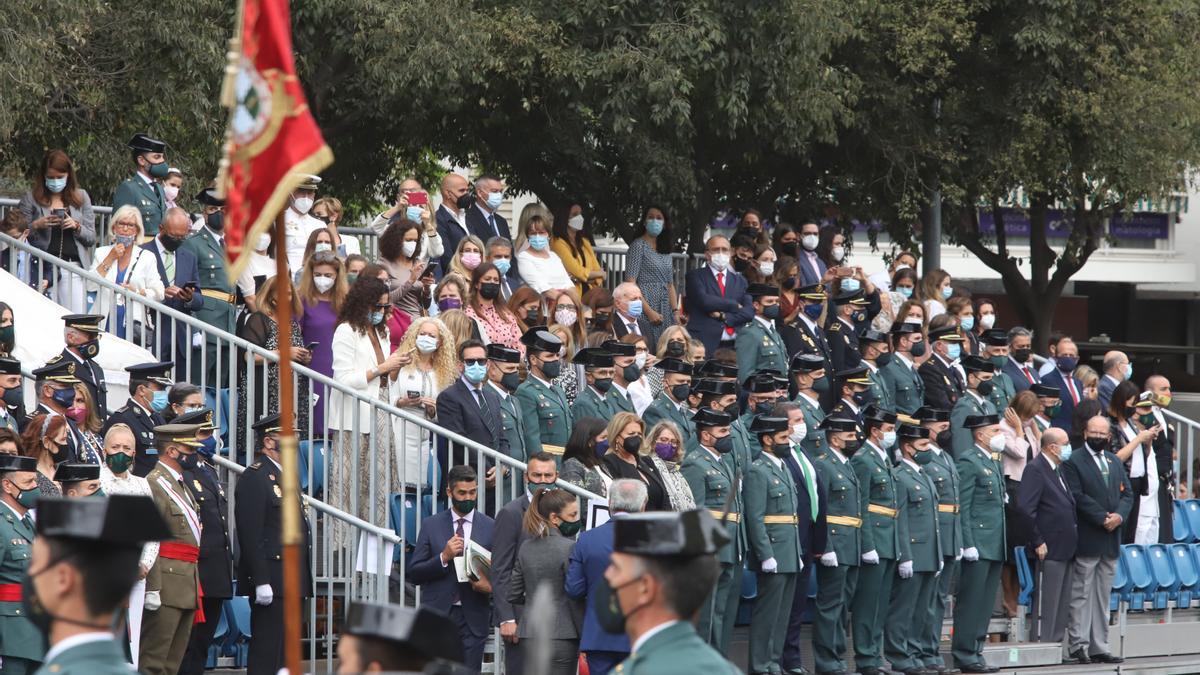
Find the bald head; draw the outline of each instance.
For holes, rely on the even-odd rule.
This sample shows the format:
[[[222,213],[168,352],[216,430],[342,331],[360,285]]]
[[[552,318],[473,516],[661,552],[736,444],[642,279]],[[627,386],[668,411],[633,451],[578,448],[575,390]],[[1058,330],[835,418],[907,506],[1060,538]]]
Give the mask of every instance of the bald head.
[[[1144,388],[1155,395],[1157,404],[1164,399],[1162,397],[1171,397],[1171,382],[1165,376],[1159,375],[1152,375],[1146,379]]]
[[[443,206],[457,213],[458,208],[457,204],[459,199],[469,191],[469,187],[467,179],[460,174],[453,172],[449,172],[442,178],[440,189]]]
[[[1103,366],[1104,373],[1119,381],[1126,379],[1126,368],[1129,364],[1129,360],[1127,356],[1124,352],[1114,350],[1106,353],[1103,360]]]
[[[1041,441],[1041,447],[1044,453],[1049,448],[1056,448],[1065,445],[1068,441],[1068,434],[1063,430],[1056,427],[1050,427],[1042,434]],[[1059,454],[1055,452],[1056,459]]]
[[[177,207],[172,207],[166,212],[160,225],[160,231],[168,236],[180,239],[186,238],[190,231],[191,220],[189,215],[184,209]]]
[[[1110,431],[1110,424],[1107,418],[1102,415],[1096,415],[1088,420],[1085,427],[1086,437],[1100,436],[1108,438]]]

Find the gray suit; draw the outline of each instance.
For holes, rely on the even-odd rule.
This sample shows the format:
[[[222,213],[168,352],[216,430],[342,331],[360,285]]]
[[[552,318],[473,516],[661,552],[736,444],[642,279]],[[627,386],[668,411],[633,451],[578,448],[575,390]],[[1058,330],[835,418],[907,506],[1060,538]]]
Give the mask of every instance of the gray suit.
[[[520,629],[521,611],[522,607],[509,604],[507,589],[511,574],[516,563],[518,549],[522,543],[530,537],[522,527],[522,521],[529,504],[529,498],[524,494],[504,506],[496,516],[493,536],[491,580],[493,586],[494,620],[496,627],[507,621],[517,621]],[[521,660],[520,643],[514,644],[505,643],[506,671],[516,673],[523,672]]]
[[[576,671],[583,614],[581,602],[567,596],[564,589],[567,567],[574,540],[563,537],[556,528],[550,528],[549,535],[526,540],[521,546],[506,586],[507,600],[515,606],[528,605],[542,588],[548,589],[551,600],[551,611],[539,615],[538,619],[522,620],[517,627],[521,642],[535,637],[548,639],[551,644],[552,655],[550,672],[573,675]]]

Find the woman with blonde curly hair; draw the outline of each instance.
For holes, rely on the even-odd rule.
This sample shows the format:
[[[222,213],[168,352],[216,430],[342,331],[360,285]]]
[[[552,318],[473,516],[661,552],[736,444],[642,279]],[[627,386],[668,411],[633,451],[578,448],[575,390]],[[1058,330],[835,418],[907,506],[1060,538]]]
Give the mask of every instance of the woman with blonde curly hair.
[[[403,354],[412,352],[412,362],[401,368],[391,386],[393,405],[433,422],[436,418],[436,397],[453,383],[457,375],[456,346],[454,335],[441,320],[429,317],[417,317],[396,350]],[[404,486],[416,486],[424,484],[428,468],[433,460],[431,434],[417,424],[397,417],[393,419],[394,436],[397,441],[399,483]]]
[[[658,471],[664,485],[671,510],[684,511],[697,508],[690,486],[680,472],[680,468],[685,452],[685,443],[680,429],[673,422],[665,420],[654,425],[645,436],[639,453],[642,457],[647,458]]]

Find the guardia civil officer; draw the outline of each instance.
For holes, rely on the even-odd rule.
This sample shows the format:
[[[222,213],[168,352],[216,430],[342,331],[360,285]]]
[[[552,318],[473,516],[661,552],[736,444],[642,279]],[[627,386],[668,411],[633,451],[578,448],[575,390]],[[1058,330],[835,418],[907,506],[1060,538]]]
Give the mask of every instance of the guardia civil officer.
[[[869,390],[875,403],[884,409],[894,411],[896,410],[894,395],[883,374],[883,369],[890,364],[894,357],[889,344],[888,337],[885,333],[868,328],[859,335],[860,348],[862,353],[862,365],[866,366],[871,384]]]
[[[950,441],[949,423],[949,411],[923,407],[917,411],[917,419],[933,440],[930,444],[931,460],[922,467],[932,481],[937,492],[940,554],[943,565],[934,596],[930,632],[925,639],[927,644],[939,645],[944,617],[949,600],[952,584],[957,576],[963,550],[963,537],[959,509],[959,491],[960,479],[956,465],[948,449]],[[957,669],[946,668],[944,659],[935,647],[933,654],[923,654],[922,665],[928,670],[933,670],[943,675],[958,673]]]
[[[158,452],[155,446],[154,428],[166,423],[161,413],[169,406],[168,390],[174,383],[168,375],[174,365],[172,361],[131,365],[125,369],[129,376],[129,402],[109,416],[103,429],[102,436],[115,424],[124,423],[133,431],[135,443],[135,462],[132,470],[135,476],[145,477],[157,462]]]
[[[583,348],[578,351],[572,359],[573,363],[584,366],[585,382],[580,389],[571,410],[573,419],[582,419],[587,416],[603,420],[611,419],[615,413],[606,399],[607,394],[612,387],[614,372],[614,362],[612,354],[600,348]]]
[[[994,415],[999,412],[989,399],[995,387],[991,381],[994,376],[995,368],[991,363],[973,355],[963,357],[961,364],[966,374],[966,390],[959,398],[951,411],[952,452],[956,458],[966,451],[973,442],[973,435],[970,429],[965,426],[965,420],[971,416]]]
[[[449,617],[430,609],[353,602],[349,605],[343,634],[338,642],[339,675],[353,675],[367,671],[440,673],[453,671],[442,669],[450,664],[462,664],[463,650],[456,626]]]
[[[56,468],[53,480],[61,485],[63,496],[71,498],[90,497],[100,491],[100,466],[96,464],[63,462],[59,464]]]
[[[31,511],[38,499],[39,493],[36,480],[37,462],[31,457],[0,454],[0,501],[4,506],[0,511],[0,658],[4,674],[27,675],[37,670],[46,653],[46,635],[30,621],[28,614],[22,610],[22,585],[30,563],[31,549],[36,533]]]
[[[520,340],[527,346],[526,356],[529,366],[529,374],[516,390],[516,395],[525,425],[525,448],[530,455],[542,452],[545,446],[553,446],[550,451],[560,458],[573,426],[573,417],[564,393],[550,383],[560,374],[563,365],[560,354],[562,343],[558,337],[541,326],[535,326],[524,333]]]
[[[169,169],[165,156],[167,144],[144,133],[137,133],[132,137],[127,146],[131,152],[132,160],[135,165],[135,174],[118,185],[112,201],[112,208],[114,212],[122,206],[131,205],[138,209],[141,215],[145,237],[149,239],[157,235],[162,220],[168,208],[164,188],[160,181],[167,177]]]
[[[683,444],[685,448],[693,446],[694,441],[692,434],[692,414],[687,403],[692,384],[693,364],[678,358],[668,357],[658,362],[657,366],[663,371],[663,390],[646,409],[642,416],[647,428],[651,428],[659,422],[664,421],[673,422],[683,435]]]
[[[799,442],[812,459],[816,459],[825,453],[825,433],[821,426],[825,415],[820,403],[821,396],[830,390],[824,358],[816,353],[805,353],[801,352],[791,358],[791,368],[797,393],[794,402],[799,405],[802,411],[806,428],[806,437]]]
[[[738,329],[735,344],[739,377],[744,380],[750,375],[769,369],[781,373],[786,371],[788,353],[780,333],[776,328],[775,321],[780,315],[779,288],[768,284],[754,283],[749,286],[748,293],[751,297],[755,314],[753,320]]]
[[[829,415],[853,419],[861,426],[863,425],[863,409],[874,401],[873,396],[870,390],[872,384],[866,366],[860,365],[834,374],[834,387],[838,392],[841,398],[829,410]]]
[[[921,333],[921,323],[898,322],[893,325],[891,333],[894,347],[893,352],[894,356],[886,366],[880,366],[884,381],[899,414],[913,415],[924,403],[924,384],[914,360],[926,354],[926,344]]]
[[[1004,371],[1005,364],[1009,362],[1009,351],[1007,331],[1000,329],[991,329],[983,332],[980,339],[982,350],[981,356],[994,365],[993,390],[989,397],[996,411],[1001,414],[1008,408],[1009,403],[1016,393],[1015,385],[1009,374]]]
[[[195,199],[204,209],[203,225],[181,245],[197,258],[199,292],[204,296],[203,306],[195,311],[195,318],[228,333],[234,333],[235,307],[234,286],[229,276],[226,262],[224,220],[224,199],[218,198],[215,186],[209,186],[196,195]],[[231,352],[228,347],[218,355],[219,340],[210,333],[204,344],[204,356],[193,354],[191,366],[191,382],[214,387],[228,386]]]

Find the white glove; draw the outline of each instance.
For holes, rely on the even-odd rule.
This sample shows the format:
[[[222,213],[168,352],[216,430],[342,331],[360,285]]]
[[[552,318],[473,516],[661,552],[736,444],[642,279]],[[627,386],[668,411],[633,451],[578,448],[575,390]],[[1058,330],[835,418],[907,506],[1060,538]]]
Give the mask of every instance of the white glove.
[[[798,560],[797,563],[798,563],[798,567],[797,572],[802,572],[805,566],[803,562],[803,560]]]
[[[973,562],[979,560],[979,555],[978,551],[976,547],[970,547],[963,550],[962,557],[967,561]]]
[[[938,563],[938,568],[936,573],[935,571],[935,577],[940,575],[942,572],[944,568],[944,564],[943,560],[939,558]]]
[[[273,601],[273,592],[272,587],[268,584],[262,584],[255,587],[255,604],[265,606],[270,605]]]
[[[777,573],[777,562],[775,558],[772,557],[762,561],[761,570],[764,573]]]
[[[834,567],[838,566],[838,561],[836,552],[831,551],[821,555],[819,560],[822,565],[828,567]]]
[[[905,579],[910,579],[913,575],[913,562],[910,560],[901,562],[898,566],[898,570],[900,578]]]
[[[956,562],[962,560],[964,551],[961,547],[958,551],[957,555],[955,557]]]
[[[193,333],[191,341],[193,348],[199,348],[203,346],[204,342],[204,336],[201,332]]]
[[[146,591],[144,599],[144,608],[149,611],[157,611],[161,606],[161,599],[159,591]]]
[[[873,549],[862,554],[861,559],[862,563],[866,564],[875,565],[879,564],[880,560],[877,551]]]

